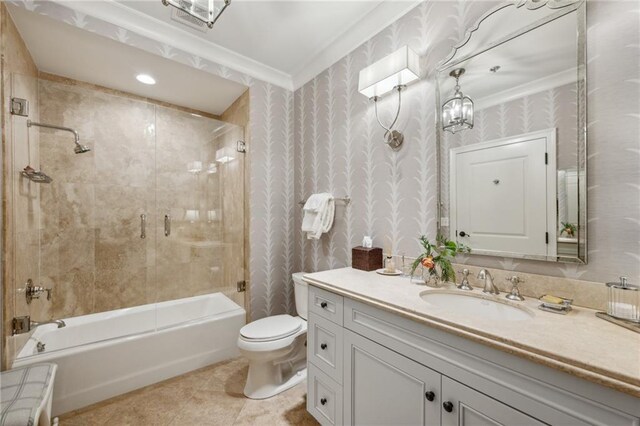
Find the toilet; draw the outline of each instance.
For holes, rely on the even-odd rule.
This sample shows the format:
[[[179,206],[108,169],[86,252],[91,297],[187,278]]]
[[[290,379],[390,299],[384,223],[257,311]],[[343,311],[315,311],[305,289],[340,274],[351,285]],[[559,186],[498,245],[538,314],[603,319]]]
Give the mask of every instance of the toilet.
[[[238,346],[241,354],[249,360],[249,370],[244,392],[245,396],[252,399],[265,399],[276,395],[292,387],[306,379],[307,374],[306,365],[307,309],[307,297],[308,291],[307,284],[302,279],[305,273],[301,272],[292,274],[294,283],[295,303],[298,316],[294,317],[288,314],[271,316],[250,323],[241,328],[238,340]]]

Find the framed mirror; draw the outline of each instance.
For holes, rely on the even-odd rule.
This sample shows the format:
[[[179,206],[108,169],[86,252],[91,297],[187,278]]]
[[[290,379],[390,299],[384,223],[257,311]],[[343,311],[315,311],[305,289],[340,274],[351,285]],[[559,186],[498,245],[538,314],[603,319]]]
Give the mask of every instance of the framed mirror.
[[[587,263],[587,197],[585,32],[586,1],[524,1],[520,0],[499,5],[482,16],[437,68],[437,133],[439,177],[439,233],[471,248],[473,254],[552,261]]]

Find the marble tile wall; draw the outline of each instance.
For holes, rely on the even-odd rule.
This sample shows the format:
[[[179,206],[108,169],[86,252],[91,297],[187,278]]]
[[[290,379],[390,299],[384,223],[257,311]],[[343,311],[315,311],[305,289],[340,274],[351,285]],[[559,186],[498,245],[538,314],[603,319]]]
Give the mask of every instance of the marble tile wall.
[[[216,163],[216,151],[223,146],[235,145],[238,128],[215,120],[82,86],[41,79],[39,85],[41,121],[76,128],[83,143],[92,148],[90,153],[74,154],[72,135],[44,129],[40,130],[41,168],[54,178],[52,184],[39,186],[42,201],[41,258],[41,284],[53,288],[52,304],[42,300],[33,301],[34,307],[42,307],[41,317],[64,318],[221,291],[235,297],[235,280],[230,284],[230,273],[225,268],[225,253],[242,254],[242,245],[236,242],[244,236],[242,215],[234,214],[233,206],[243,202],[243,187],[228,182],[243,175],[234,162],[223,165]],[[171,217],[171,236],[164,236],[164,215]],[[146,238],[141,238],[140,214],[146,214]],[[189,171],[189,163],[200,162],[200,171]],[[210,164],[215,173],[207,173]]]
[[[2,368],[6,367],[15,354],[16,344],[15,339],[6,339],[11,333],[11,321],[14,316],[29,314],[29,310],[24,298],[16,298],[14,283],[38,274],[39,255],[37,250],[39,234],[40,201],[37,184],[30,183],[17,177],[20,171],[29,164],[37,166],[39,156],[37,136],[27,134],[26,118],[13,116],[9,112],[10,98],[14,96],[28,99],[37,100],[37,68],[7,11],[5,4],[0,2],[0,52],[2,56],[2,79],[1,83],[2,101],[2,183],[4,188],[2,203],[2,245],[0,249],[2,256],[2,341],[0,345],[3,362]],[[37,119],[39,114],[37,102],[31,102],[31,117]],[[18,258],[14,256],[18,249],[32,255],[28,257]]]

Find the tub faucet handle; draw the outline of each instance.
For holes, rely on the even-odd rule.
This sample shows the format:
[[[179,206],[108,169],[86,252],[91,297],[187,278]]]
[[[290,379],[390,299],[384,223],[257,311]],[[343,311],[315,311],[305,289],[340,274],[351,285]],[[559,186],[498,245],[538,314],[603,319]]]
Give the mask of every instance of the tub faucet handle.
[[[31,278],[26,281],[24,292],[25,290],[25,296],[27,304],[31,303],[33,299],[39,299],[41,294],[46,292],[47,296],[47,300],[50,301],[51,297],[52,288],[45,288],[40,286],[36,286]]]

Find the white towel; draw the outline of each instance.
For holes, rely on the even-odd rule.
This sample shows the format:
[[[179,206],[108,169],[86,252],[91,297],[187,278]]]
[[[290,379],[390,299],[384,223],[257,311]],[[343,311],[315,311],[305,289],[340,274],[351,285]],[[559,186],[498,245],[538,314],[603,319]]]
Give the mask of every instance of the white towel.
[[[323,233],[328,232],[332,227],[335,214],[335,202],[332,194],[325,193],[311,195],[305,204],[304,211],[304,215],[302,225],[302,231],[307,233],[307,239],[319,239]]]

